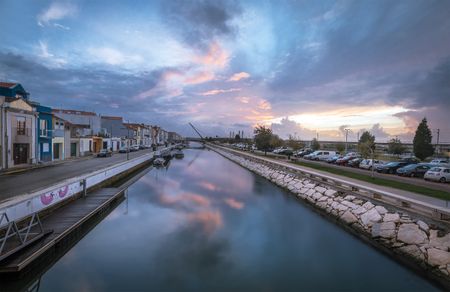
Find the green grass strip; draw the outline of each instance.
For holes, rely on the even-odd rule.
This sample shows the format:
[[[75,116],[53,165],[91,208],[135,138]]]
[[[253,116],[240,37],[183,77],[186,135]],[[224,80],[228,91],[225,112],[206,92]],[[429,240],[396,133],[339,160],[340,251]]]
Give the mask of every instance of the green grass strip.
[[[374,184],[398,189],[416,193],[428,196],[446,200],[450,200],[450,193],[445,191],[438,190],[432,189],[426,187],[413,185],[406,183],[396,181],[377,177],[373,178],[369,175],[356,173],[342,169],[338,169],[324,165],[322,165],[300,161],[290,162],[298,165],[323,171],[346,177],[363,181]]]

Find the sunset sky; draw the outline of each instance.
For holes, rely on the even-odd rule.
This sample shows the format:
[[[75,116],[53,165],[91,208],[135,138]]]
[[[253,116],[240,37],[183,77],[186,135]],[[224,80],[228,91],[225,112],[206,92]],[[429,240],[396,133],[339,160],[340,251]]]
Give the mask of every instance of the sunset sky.
[[[228,136],[229,132],[243,130],[248,137],[256,124],[268,125],[283,138],[291,134],[303,139],[310,139],[318,134],[321,140],[343,140],[344,128],[351,128],[349,140],[354,140],[363,129],[371,130],[381,142],[398,135],[403,141],[410,141],[420,119],[426,116],[435,137],[436,129],[441,129],[441,142],[450,142],[450,1],[441,0],[369,1],[92,1],[85,0],[58,1],[0,0],[0,80],[20,82],[30,93],[33,100],[52,107],[95,111],[104,115],[119,115],[134,122],[156,124],[189,136],[195,135],[186,123],[192,122],[206,135]]]

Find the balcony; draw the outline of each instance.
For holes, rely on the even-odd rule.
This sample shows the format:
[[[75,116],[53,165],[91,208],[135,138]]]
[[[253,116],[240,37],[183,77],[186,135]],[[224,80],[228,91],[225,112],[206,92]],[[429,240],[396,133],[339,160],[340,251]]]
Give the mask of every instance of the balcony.
[[[39,131],[39,135],[40,137],[44,137],[44,138],[48,137],[49,132],[48,129],[40,129]]]
[[[26,128],[20,127],[21,128],[15,127],[13,127],[12,130],[12,135],[23,136],[27,137],[31,137],[32,136],[32,132],[30,128]]]

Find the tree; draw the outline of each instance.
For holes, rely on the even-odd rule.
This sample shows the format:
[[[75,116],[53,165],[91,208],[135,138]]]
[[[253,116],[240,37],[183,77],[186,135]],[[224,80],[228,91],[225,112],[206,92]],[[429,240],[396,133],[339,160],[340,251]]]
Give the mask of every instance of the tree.
[[[297,150],[303,147],[304,147],[303,143],[299,142],[301,141],[296,140],[290,135],[289,134],[289,138],[287,142],[286,141],[287,146],[293,149],[293,150]]]
[[[311,146],[312,150],[316,151],[316,150],[320,149],[320,145],[319,141],[315,138],[311,141]]]
[[[271,129],[261,125],[258,125],[254,130],[255,138],[254,136],[256,146],[258,149],[263,150],[265,154],[269,150],[271,146],[271,142],[273,134]]]
[[[277,148],[283,146],[284,142],[278,135],[272,134],[271,140],[270,143],[271,148]]]
[[[235,136],[235,140],[237,141],[241,141],[239,140],[241,139],[239,134],[236,134]]]
[[[427,119],[423,118],[416,131],[413,141],[413,150],[416,157],[422,160],[434,154],[434,148],[431,143],[432,141],[432,134],[427,124]]]
[[[339,144],[336,144],[336,150],[340,153],[342,154],[345,150],[345,145],[341,143],[337,143]]]
[[[398,155],[402,154],[405,150],[405,148],[404,146],[398,138],[394,138],[390,140],[388,144],[388,153]]]
[[[370,133],[371,132],[365,131],[364,131],[361,136],[358,143],[358,149],[362,156],[365,158],[369,157],[375,150],[375,136]]]

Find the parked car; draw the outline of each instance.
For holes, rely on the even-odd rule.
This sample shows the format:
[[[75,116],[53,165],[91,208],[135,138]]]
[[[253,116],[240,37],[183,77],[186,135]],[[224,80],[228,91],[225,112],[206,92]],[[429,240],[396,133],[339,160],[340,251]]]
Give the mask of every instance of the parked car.
[[[425,173],[424,178],[426,180],[430,180],[442,182],[442,183],[446,182],[450,182],[450,168],[446,167],[433,167]]]
[[[402,176],[419,177],[424,177],[425,173],[432,168],[432,166],[428,164],[410,164],[400,168],[396,171],[398,175]]]
[[[122,146],[121,148],[120,146],[119,153],[125,153],[129,151],[128,147],[126,146]]]
[[[305,157],[303,156],[308,155],[314,152],[313,150],[308,148],[309,149],[304,149],[300,150],[296,153],[293,155],[299,157]]]
[[[304,158],[312,160],[317,160],[324,161],[329,158],[337,154],[336,153],[335,151],[328,151],[318,150],[308,155],[304,156]]]
[[[370,170],[371,170],[373,166],[376,170],[377,167],[382,165],[386,163],[385,162],[380,160],[374,159],[372,163],[372,159],[365,159],[363,160],[362,160],[359,166],[360,168]]]
[[[139,145],[133,145],[130,147],[130,151],[132,152],[140,150],[139,149]]]
[[[283,149],[282,150],[277,153],[279,154],[286,155],[290,156],[288,155],[293,155],[293,149],[288,147],[289,148]]]
[[[334,163],[339,159],[343,157],[342,155],[337,154],[325,160],[328,163]]]
[[[400,159],[400,162],[405,162],[409,164],[416,164],[420,163],[420,160],[414,157],[406,157],[408,158],[404,158]]]
[[[102,149],[97,155],[97,157],[110,157],[112,156],[112,152],[107,149]]]
[[[448,159],[444,158],[435,158],[437,159],[433,159],[430,163],[431,164],[439,165],[440,164],[447,164],[449,163]]]
[[[344,157],[337,159],[335,163],[338,165],[343,165],[343,166],[347,165],[349,161],[355,158],[358,158],[360,155],[354,152],[353,152],[346,154]]]
[[[376,171],[380,173],[387,173],[392,174],[396,173],[397,169],[398,169],[405,166],[409,164],[410,163],[405,162],[401,162],[399,161],[397,162],[390,162],[386,164],[379,166],[376,169]]]
[[[145,145],[141,144],[143,145],[140,145],[138,146],[140,150],[146,149]]]
[[[347,165],[351,167],[359,167],[360,164],[363,159],[364,158],[356,157],[358,158],[354,158],[348,161]]]

